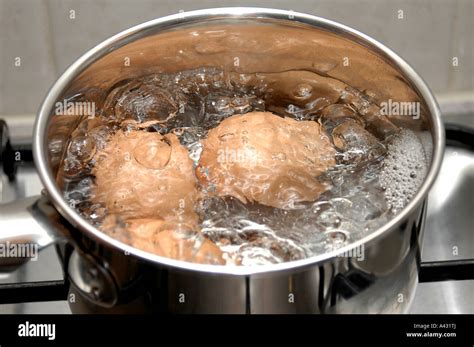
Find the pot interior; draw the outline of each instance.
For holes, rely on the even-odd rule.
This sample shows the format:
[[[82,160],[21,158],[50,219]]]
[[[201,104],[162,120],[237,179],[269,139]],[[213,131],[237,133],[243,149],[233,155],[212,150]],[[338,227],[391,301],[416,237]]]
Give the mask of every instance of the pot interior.
[[[346,93],[360,97],[361,109],[375,106],[381,108],[386,106],[393,111],[393,106],[408,103],[419,106],[416,114],[402,114],[395,112],[386,116],[396,127],[409,128],[419,135],[421,149],[425,154],[427,176],[433,156],[433,135],[436,131],[436,116],[432,112],[434,105],[428,105],[411,79],[399,66],[400,62],[381,49],[369,39],[344,28],[322,20],[318,23],[300,16],[285,18],[281,13],[271,18],[252,16],[217,15],[208,17],[201,15],[170,19],[133,29],[107,41],[83,57],[67,71],[60,87],[56,86],[50,94],[48,116],[44,124],[44,147],[49,179],[55,182],[55,196],[63,195],[67,182],[63,176],[64,160],[77,130],[85,120],[102,116],[108,106],[107,99],[113,91],[133,80],[148,76],[173,75],[187,70],[196,76],[208,74],[218,76],[225,75],[226,83],[241,83],[251,88],[253,83],[264,81],[272,89],[273,101],[271,111],[283,116],[292,105],[300,106],[294,95],[309,85],[311,98],[315,105],[325,106],[339,103]],[[85,106],[80,111],[64,112],[68,107],[69,103]],[[71,209],[66,209],[66,217],[74,216],[75,223],[80,217]],[[328,237],[341,238],[338,233],[330,233]],[[350,247],[352,241],[349,237],[344,246]],[[70,207],[71,197],[64,199]],[[334,95],[336,89],[340,94]]]

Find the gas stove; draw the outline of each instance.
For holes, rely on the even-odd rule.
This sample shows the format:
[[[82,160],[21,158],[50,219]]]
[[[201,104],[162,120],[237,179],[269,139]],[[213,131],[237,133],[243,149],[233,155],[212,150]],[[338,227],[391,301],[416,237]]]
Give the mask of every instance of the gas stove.
[[[474,217],[472,213],[474,184],[473,125],[473,114],[445,117],[447,124],[447,145],[444,162],[439,177],[429,196],[426,228],[424,236],[419,283],[416,294],[409,312],[421,314],[474,313],[474,236],[472,232]],[[49,247],[41,252],[36,261],[31,261],[12,273],[0,273],[0,314],[50,313],[71,313],[68,302],[69,283],[63,271],[60,258],[55,247]],[[0,199],[2,203],[40,194],[43,188],[33,164],[31,152],[31,127],[32,117],[8,117],[6,121],[9,135],[3,125],[2,154],[2,170],[0,174]],[[6,137],[13,139],[9,145],[6,141]]]

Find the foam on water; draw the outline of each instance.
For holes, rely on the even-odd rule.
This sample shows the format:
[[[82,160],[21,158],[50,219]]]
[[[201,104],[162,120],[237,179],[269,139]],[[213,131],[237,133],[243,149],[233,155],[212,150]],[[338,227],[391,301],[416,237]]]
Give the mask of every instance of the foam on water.
[[[413,197],[422,183],[426,175],[427,167],[426,156],[422,144],[416,134],[412,131],[408,129],[402,129],[399,134],[395,137],[388,146],[388,152],[384,161],[384,165],[380,173],[380,183],[385,191],[385,195],[389,208],[396,212],[403,208]]]

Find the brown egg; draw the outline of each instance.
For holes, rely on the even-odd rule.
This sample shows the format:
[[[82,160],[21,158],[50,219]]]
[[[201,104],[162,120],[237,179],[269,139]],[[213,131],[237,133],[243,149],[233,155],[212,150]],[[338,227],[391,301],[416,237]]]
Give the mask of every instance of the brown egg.
[[[203,150],[196,172],[199,180],[206,188],[208,192],[222,196],[232,196],[245,203],[254,202],[279,208],[292,208],[296,202],[314,201],[326,187],[316,178],[335,164],[335,150],[318,123],[311,121],[297,121],[293,119],[280,117],[268,112],[252,112],[244,115],[235,115],[226,119],[217,127],[209,131],[207,138],[203,140]]]
[[[201,233],[190,230],[183,229],[182,227],[168,223],[162,226],[162,230],[155,234],[153,240],[155,247],[155,253],[162,256],[166,257],[190,262],[208,264],[216,264],[224,265],[225,263],[220,248],[209,240],[204,237]]]
[[[122,221],[120,217],[109,215],[103,223],[101,228],[103,231],[119,240],[139,249],[165,257],[189,262],[221,265],[225,264],[221,250],[213,243],[197,231],[197,227],[194,225],[173,221],[166,222],[160,219],[145,218],[139,219],[131,219]]]
[[[155,132],[135,131],[125,132],[120,130],[112,136],[104,149],[96,153],[94,158],[95,164],[92,173],[95,177],[93,202],[104,204],[110,214],[119,214],[123,219],[150,218],[165,219],[170,217],[192,222],[197,218],[194,212],[194,204],[198,197],[192,159],[189,158],[187,149],[179,143],[178,138],[172,134],[163,136]]]

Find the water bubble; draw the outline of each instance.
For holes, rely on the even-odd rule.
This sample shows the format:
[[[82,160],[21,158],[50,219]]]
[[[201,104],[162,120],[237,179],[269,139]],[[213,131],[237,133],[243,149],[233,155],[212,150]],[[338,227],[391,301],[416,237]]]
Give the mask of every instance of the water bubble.
[[[94,155],[96,150],[94,141],[90,137],[84,136],[80,136],[71,140],[68,150],[68,156],[76,159],[82,162],[86,162],[90,160]]]
[[[305,99],[311,96],[312,94],[313,87],[309,84],[305,83],[301,83],[303,84],[299,84],[296,88],[294,94],[295,97],[301,99]]]
[[[326,243],[327,241],[326,247],[331,250],[339,248],[346,244],[346,242],[348,239],[347,232],[338,230],[330,230],[325,233],[326,237]]]

